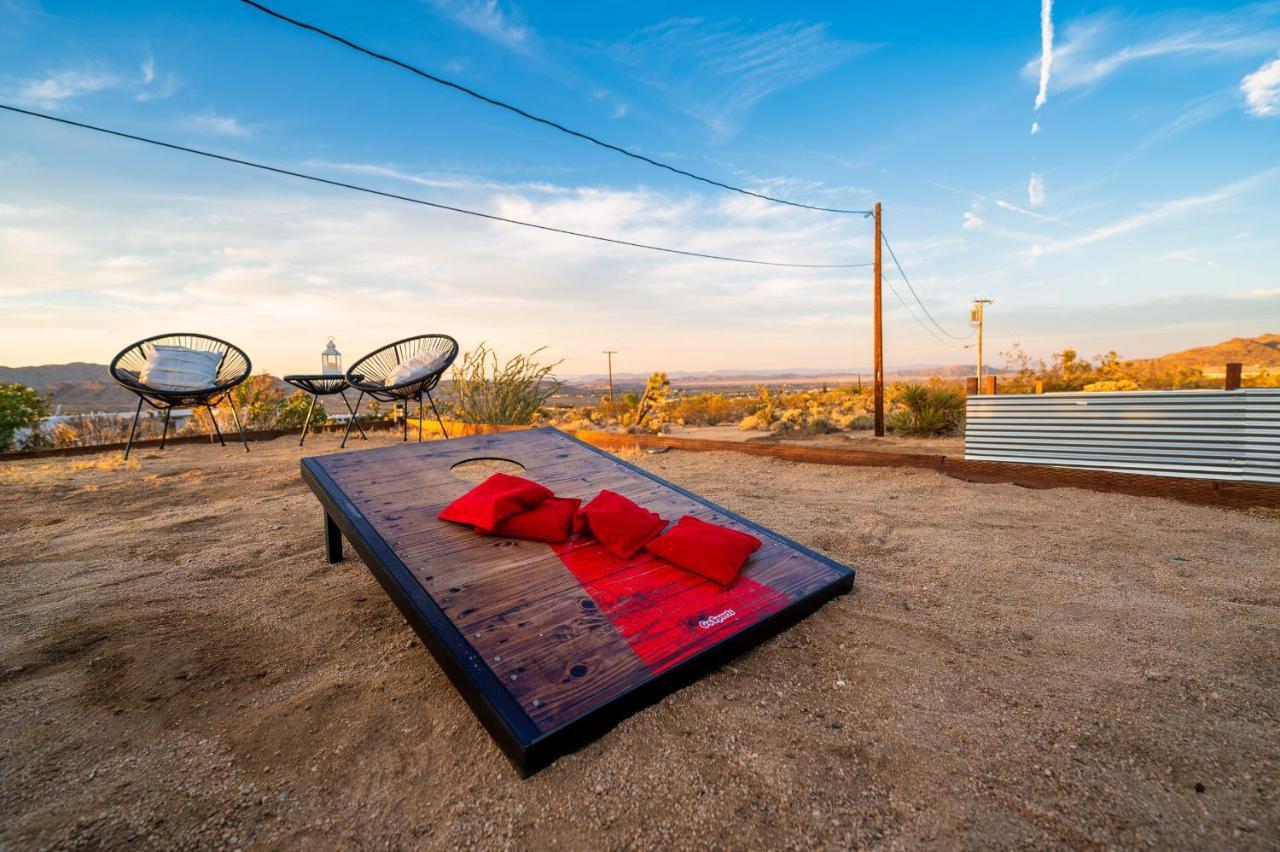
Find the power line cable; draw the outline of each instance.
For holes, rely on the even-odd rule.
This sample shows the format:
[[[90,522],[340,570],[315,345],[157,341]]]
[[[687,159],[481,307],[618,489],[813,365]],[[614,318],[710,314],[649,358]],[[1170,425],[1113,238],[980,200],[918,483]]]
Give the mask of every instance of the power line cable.
[[[975,332],[971,331],[968,335],[959,336],[952,334],[939,324],[929,311],[914,289],[908,277],[903,269],[882,230],[881,236],[900,275],[917,303],[933,325],[946,336],[956,340],[966,340],[972,337]]]
[[[320,27],[291,17],[253,0],[240,0],[245,4],[281,21],[327,38],[374,59],[391,64],[416,75],[522,117],[617,153],[685,177],[727,190],[782,205],[829,213],[860,215],[866,217],[871,215],[871,211],[825,207],[786,200],[732,185],[685,170],[563,125],[555,121],[536,115],[510,103],[488,96],[461,84],[438,76],[406,62],[368,48]]]
[[[943,337],[938,334],[915,313],[911,306],[901,295],[886,278],[882,281],[890,290],[911,317],[928,333],[941,343],[947,346],[959,349],[968,348]]]
[[[678,255],[730,262],[776,267],[822,269],[846,269],[867,267],[874,264],[868,262],[841,264],[793,263],[724,256],[647,244],[582,232],[510,218],[384,191],[273,166],[93,125],[0,103],[0,109],[134,141],[305,180],[498,222],[607,243]]]

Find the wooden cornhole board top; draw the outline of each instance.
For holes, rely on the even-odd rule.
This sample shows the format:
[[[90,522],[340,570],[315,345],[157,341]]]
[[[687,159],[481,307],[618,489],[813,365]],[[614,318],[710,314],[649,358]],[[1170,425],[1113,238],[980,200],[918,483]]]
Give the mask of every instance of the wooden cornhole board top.
[[[854,571],[551,427],[389,447],[302,459],[302,476],[490,732],[522,774],[528,774],[601,733],[620,720],[776,633],[852,586]],[[587,536],[556,545],[477,535],[472,529],[438,520],[439,510],[476,485],[453,474],[452,467],[470,459],[512,460],[559,496],[588,500],[602,489],[612,489],[673,522],[685,514],[749,532],[763,541],[738,580],[728,591],[644,553],[628,562],[615,558]]]

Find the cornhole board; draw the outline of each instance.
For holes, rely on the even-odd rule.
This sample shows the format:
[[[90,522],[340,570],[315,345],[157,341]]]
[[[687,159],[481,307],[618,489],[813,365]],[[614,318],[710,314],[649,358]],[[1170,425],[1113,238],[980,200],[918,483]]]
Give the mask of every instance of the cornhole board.
[[[687,684],[810,613],[827,600],[852,588],[854,571],[647,472],[549,427],[303,458],[301,475],[323,504],[330,562],[342,559],[342,536],[353,546],[521,775],[528,775],[603,733],[623,718]],[[560,546],[484,535],[436,518],[443,507],[476,485],[455,475],[453,467],[475,459],[500,459],[523,465],[526,475],[563,496],[588,500],[602,489],[615,490],[673,522],[686,513],[748,532],[763,541],[740,577],[728,590],[644,553],[630,560],[619,560],[585,535]]]

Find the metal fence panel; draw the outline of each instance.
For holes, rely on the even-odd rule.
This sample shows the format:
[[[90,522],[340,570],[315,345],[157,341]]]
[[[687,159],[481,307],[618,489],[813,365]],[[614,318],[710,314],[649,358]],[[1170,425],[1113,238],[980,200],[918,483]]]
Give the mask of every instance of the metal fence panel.
[[[1280,389],[1243,389],[1234,391],[1174,391],[981,395],[968,397],[965,442],[965,459],[1039,464],[1151,475],[1220,479],[1280,485]]]

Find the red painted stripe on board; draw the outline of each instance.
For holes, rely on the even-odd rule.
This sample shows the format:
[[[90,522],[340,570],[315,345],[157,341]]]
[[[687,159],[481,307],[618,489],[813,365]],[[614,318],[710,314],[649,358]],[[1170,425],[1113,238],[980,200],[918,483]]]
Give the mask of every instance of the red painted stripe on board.
[[[769,587],[742,576],[728,589],[645,553],[623,561],[597,543],[585,544],[580,537],[552,547],[602,611],[655,674],[665,670],[788,605],[786,596]]]

